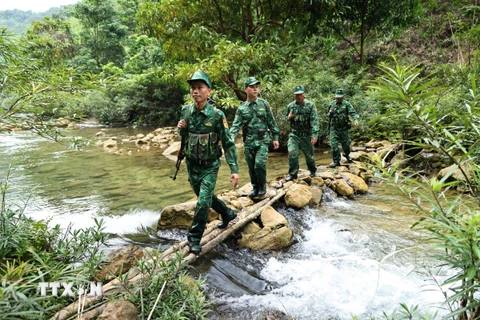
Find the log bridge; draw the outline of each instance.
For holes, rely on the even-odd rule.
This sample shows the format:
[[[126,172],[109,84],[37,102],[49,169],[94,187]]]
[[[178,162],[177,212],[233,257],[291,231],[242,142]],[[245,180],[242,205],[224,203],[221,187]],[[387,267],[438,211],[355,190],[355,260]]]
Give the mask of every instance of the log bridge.
[[[200,243],[202,246],[202,252],[198,255],[190,253],[186,240],[174,245],[162,253],[160,257],[164,262],[170,259],[176,259],[179,254],[182,258],[182,263],[190,264],[197,260],[200,256],[204,255],[252,221],[259,217],[265,207],[270,206],[283,197],[286,192],[285,188],[277,189],[276,195],[272,197],[268,197],[246,208],[238,213],[236,218],[230,222],[228,227],[224,229],[219,229],[216,222],[208,225],[204,232]],[[87,318],[87,316],[101,313],[103,304],[102,296],[83,296],[77,301],[64,308],[55,314],[52,320],[65,320],[69,319],[74,315],[80,315],[80,310],[84,310],[84,306],[89,306],[81,319]],[[103,296],[118,292],[121,290],[121,285],[120,280],[115,279],[102,286]],[[133,283],[137,282],[142,278],[141,274],[129,273],[128,282]]]

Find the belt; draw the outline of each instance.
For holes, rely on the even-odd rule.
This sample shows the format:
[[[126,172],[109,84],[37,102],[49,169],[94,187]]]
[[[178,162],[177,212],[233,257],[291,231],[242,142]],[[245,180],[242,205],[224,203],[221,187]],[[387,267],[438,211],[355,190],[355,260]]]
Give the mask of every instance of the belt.
[[[218,159],[208,160],[201,160],[191,159],[187,159],[190,163],[200,165],[210,165],[216,162],[217,160]]]
[[[302,137],[306,137],[311,135],[311,133],[309,132],[294,132],[295,135]]]

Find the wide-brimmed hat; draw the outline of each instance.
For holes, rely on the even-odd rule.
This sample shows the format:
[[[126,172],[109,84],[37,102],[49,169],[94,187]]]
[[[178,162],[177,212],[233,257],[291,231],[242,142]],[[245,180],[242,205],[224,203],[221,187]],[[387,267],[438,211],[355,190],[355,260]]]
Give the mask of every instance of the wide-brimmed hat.
[[[300,94],[304,93],[305,89],[304,91],[304,86],[302,85],[298,85],[294,87],[293,90],[294,94]]]
[[[212,85],[209,77],[208,74],[201,70],[198,70],[194,72],[194,73],[191,77],[191,78],[186,81],[190,84],[194,81],[199,80],[200,80],[206,83],[206,85],[210,88],[212,88]]]
[[[335,94],[335,98],[343,98],[345,94],[344,89],[336,89]]]
[[[260,84],[260,81],[256,79],[256,78],[252,76],[253,77],[248,77],[245,82],[245,88],[251,85]]]

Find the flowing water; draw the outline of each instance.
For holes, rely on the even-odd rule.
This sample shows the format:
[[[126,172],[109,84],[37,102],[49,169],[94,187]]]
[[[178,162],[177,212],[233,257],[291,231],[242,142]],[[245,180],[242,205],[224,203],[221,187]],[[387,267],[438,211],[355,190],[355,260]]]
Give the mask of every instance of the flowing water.
[[[428,291],[431,279],[421,267],[434,261],[425,261],[426,248],[418,242],[422,236],[409,228],[419,218],[402,205],[402,200],[382,185],[372,185],[369,194],[346,200],[337,197],[326,189],[321,207],[295,210],[278,203],[275,208],[288,218],[290,228],[294,231],[294,243],[290,248],[276,252],[254,252],[236,247],[233,238],[202,258],[191,269],[192,274],[205,276],[207,293],[215,302],[215,311],[211,319],[256,319],[268,309],[276,309],[298,319],[350,319],[352,315],[367,319],[381,316],[383,311],[388,314],[401,303],[420,306],[424,310],[436,310],[435,305],[443,299],[438,290]],[[120,147],[132,149],[132,155],[117,155],[104,151],[102,147],[91,146],[80,152],[67,150],[64,146],[46,140],[28,132],[0,133],[0,174],[5,178],[8,166],[12,166],[7,204],[27,204],[25,213],[36,219],[50,219],[51,223],[66,226],[71,223],[77,228],[93,226],[95,217],[106,220],[106,232],[111,233],[110,247],[106,251],[128,244],[154,247],[186,239],[186,230],[154,231],[162,207],[192,199],[194,195],[187,182],[186,169],[183,164],[175,182],[170,177],[175,171],[175,163],[163,156],[157,147],[143,152],[130,143]],[[268,180],[287,174],[288,168],[286,154],[272,153],[268,161]],[[106,135],[122,138],[152,131],[147,129],[104,128]],[[230,189],[228,165],[223,163],[217,184],[216,192]],[[64,132],[68,135],[85,137],[93,140],[100,128],[85,127]],[[248,174],[242,153],[239,157],[241,185],[248,183]],[[316,150],[317,165],[327,165],[331,160],[326,150]],[[304,169],[305,163],[302,155],[299,165]]]

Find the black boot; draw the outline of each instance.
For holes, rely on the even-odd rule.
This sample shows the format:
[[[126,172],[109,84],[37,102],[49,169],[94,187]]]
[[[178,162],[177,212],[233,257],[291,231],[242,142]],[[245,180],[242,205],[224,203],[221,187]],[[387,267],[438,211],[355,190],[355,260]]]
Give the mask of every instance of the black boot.
[[[200,254],[202,250],[202,248],[200,244],[198,243],[188,243],[189,249],[190,247],[190,252],[196,255]]]
[[[329,165],[330,168],[334,168],[341,165],[339,162],[335,161]]]
[[[297,179],[297,175],[288,175],[285,179],[286,182],[291,181],[295,179]]]
[[[258,190],[255,186],[248,194],[249,197],[254,197],[258,194]]]
[[[230,210],[229,214],[224,217],[222,215],[222,223],[221,221],[218,225],[217,224],[218,228],[223,229],[227,227],[228,227],[229,222],[233,220],[237,217],[237,214],[232,210]]]
[[[265,196],[266,192],[266,186],[264,183],[261,187],[260,185],[257,195],[258,197],[262,197]]]
[[[353,161],[353,160],[349,155],[343,154],[345,158],[346,158],[348,163],[352,163]]]

